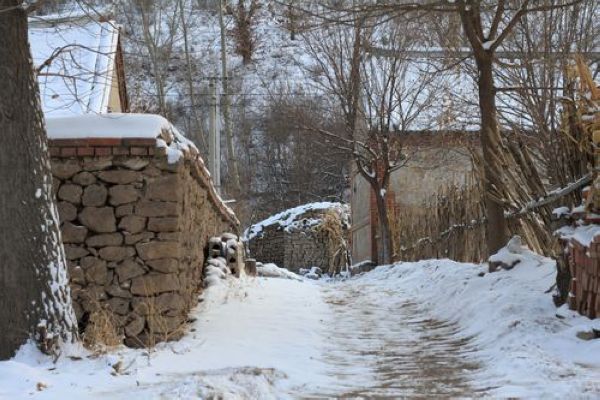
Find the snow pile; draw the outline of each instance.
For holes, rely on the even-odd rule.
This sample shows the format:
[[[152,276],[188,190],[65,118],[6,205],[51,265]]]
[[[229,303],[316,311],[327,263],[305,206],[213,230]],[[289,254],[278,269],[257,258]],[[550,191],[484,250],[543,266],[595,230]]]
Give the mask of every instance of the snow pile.
[[[275,226],[286,231],[301,230],[309,229],[319,224],[324,213],[331,210],[338,213],[344,225],[349,227],[349,221],[350,211],[348,205],[337,202],[317,202],[315,203],[310,203],[286,210],[271,216],[266,219],[251,226],[244,231],[244,240],[248,241],[260,235],[265,228]]]
[[[277,278],[282,278],[300,281],[302,281],[302,277],[284,268],[279,268],[276,264],[272,263],[262,264],[264,263],[257,262],[257,272],[258,276],[264,277]]]
[[[80,348],[70,352],[71,358],[64,354],[55,365],[50,357],[42,356],[32,343],[24,346],[15,358],[8,361],[0,361],[0,399],[19,399],[33,397],[37,399],[64,399],[71,398],[94,399],[185,399],[208,398],[243,399],[287,399],[297,397],[289,394],[304,391],[315,383],[327,385],[327,374],[318,358],[325,338],[321,333],[323,321],[331,318],[327,306],[321,298],[319,285],[311,282],[302,283],[285,279],[242,279],[231,279],[204,292],[203,301],[193,314],[195,321],[190,326],[187,335],[177,342],[159,344],[154,350],[120,348],[106,355],[93,355]]]
[[[384,293],[389,293],[384,298],[406,297],[421,307],[423,314],[457,323],[460,327],[460,335],[471,338],[477,349],[472,355],[482,363],[482,369],[471,377],[477,386],[488,389],[491,397],[545,398],[570,397],[576,392],[585,398],[596,398],[600,393],[600,340],[583,341],[576,336],[578,332],[600,327],[600,321],[591,321],[563,307],[557,311],[548,292],[555,282],[555,261],[523,251],[517,268],[486,274],[486,265],[465,264],[446,260],[431,260],[380,267],[349,282],[368,282]]]
[[[213,237],[209,239],[208,246],[208,258],[204,267],[204,287],[207,288],[224,284],[224,281],[232,274],[239,278],[244,272],[243,258],[244,250],[244,246],[237,235],[230,233],[225,233],[219,237]]]
[[[572,239],[578,242],[585,247],[589,247],[592,242],[593,242],[595,237],[600,235],[600,225],[594,224],[588,225],[565,226],[557,230],[556,234],[564,240],[568,240]]]
[[[299,270],[299,274],[304,277],[310,279],[317,280],[315,279],[320,279],[323,275],[321,268],[313,266],[314,267],[308,268],[300,268]]]

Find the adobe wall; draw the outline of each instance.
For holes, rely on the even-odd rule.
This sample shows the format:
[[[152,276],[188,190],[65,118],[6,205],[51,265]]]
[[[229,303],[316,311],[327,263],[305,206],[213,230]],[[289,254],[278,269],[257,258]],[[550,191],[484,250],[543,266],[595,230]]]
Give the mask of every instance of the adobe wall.
[[[209,238],[228,231],[237,232],[238,221],[228,208],[223,205],[213,188],[208,174],[197,154],[188,152],[176,162],[169,163],[166,148],[156,148],[156,139],[91,139],[75,140],[50,140],[52,168],[63,240],[68,261],[74,305],[80,328],[87,329],[96,312],[107,311],[128,346],[143,346],[178,337],[187,318],[188,311],[197,303],[197,295],[202,287],[202,271],[205,259],[205,247]]]

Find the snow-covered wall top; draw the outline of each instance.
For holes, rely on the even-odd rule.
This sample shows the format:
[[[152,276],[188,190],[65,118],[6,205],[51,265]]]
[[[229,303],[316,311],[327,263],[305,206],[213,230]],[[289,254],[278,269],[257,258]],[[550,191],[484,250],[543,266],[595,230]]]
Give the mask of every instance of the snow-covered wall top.
[[[337,202],[316,202],[306,204],[292,208],[271,216],[266,219],[255,224],[246,229],[244,233],[244,240],[250,240],[261,234],[265,228],[276,225],[280,228],[288,231],[292,229],[306,229],[318,225],[321,221],[320,216],[314,216],[315,212],[318,214],[322,214],[329,210],[337,212],[345,225],[349,225],[349,215],[350,211],[348,205]]]
[[[66,20],[54,21],[48,18],[37,17],[29,22],[29,38],[34,66],[39,69],[38,80],[43,110],[46,116],[58,116],[108,112],[109,98],[113,80],[119,31],[114,22],[99,22],[84,18],[74,18]]]

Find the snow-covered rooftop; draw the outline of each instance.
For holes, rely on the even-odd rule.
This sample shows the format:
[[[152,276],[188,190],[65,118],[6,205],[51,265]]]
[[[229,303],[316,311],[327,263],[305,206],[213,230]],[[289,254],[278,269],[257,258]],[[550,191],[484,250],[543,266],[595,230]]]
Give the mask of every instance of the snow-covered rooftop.
[[[115,60],[119,33],[118,29],[113,22],[100,22],[85,18],[76,18],[57,20],[38,17],[29,21],[29,38],[34,66],[39,69],[38,80],[43,110],[46,116],[80,115],[86,113],[109,113],[109,97],[115,74]]]

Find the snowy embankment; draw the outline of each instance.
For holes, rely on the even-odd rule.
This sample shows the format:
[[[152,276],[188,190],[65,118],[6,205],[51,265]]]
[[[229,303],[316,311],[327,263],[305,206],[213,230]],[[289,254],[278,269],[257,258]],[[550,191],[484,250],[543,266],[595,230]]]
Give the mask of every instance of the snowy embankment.
[[[527,252],[512,270],[487,273],[487,266],[459,263],[447,260],[429,260],[413,263],[400,263],[393,266],[383,266],[352,281],[359,283],[368,282],[383,291],[394,291],[420,305],[424,313],[430,313],[432,317],[458,323],[460,336],[471,337],[476,350],[473,355],[482,365],[471,377],[475,385],[485,390],[494,397],[553,398],[596,398],[600,393],[600,339],[585,341],[576,336],[578,332],[588,332],[593,328],[600,329],[600,320],[592,321],[564,308],[556,309],[548,292],[555,280],[554,261]]]
[[[285,279],[233,279],[204,291],[204,300],[192,315],[198,319],[191,324],[189,333],[179,342],[161,344],[153,351],[120,348],[107,354],[94,357],[82,349],[70,351],[82,359],[76,360],[63,356],[56,364],[29,345],[24,346],[14,359],[0,363],[0,399],[34,398],[39,399],[64,399],[68,398],[95,399],[167,398],[172,399],[220,398],[235,399],[275,399],[288,398],[288,393],[302,390],[326,376],[318,359],[324,338],[321,332],[323,322],[330,318],[326,304],[321,300],[319,284]]]

